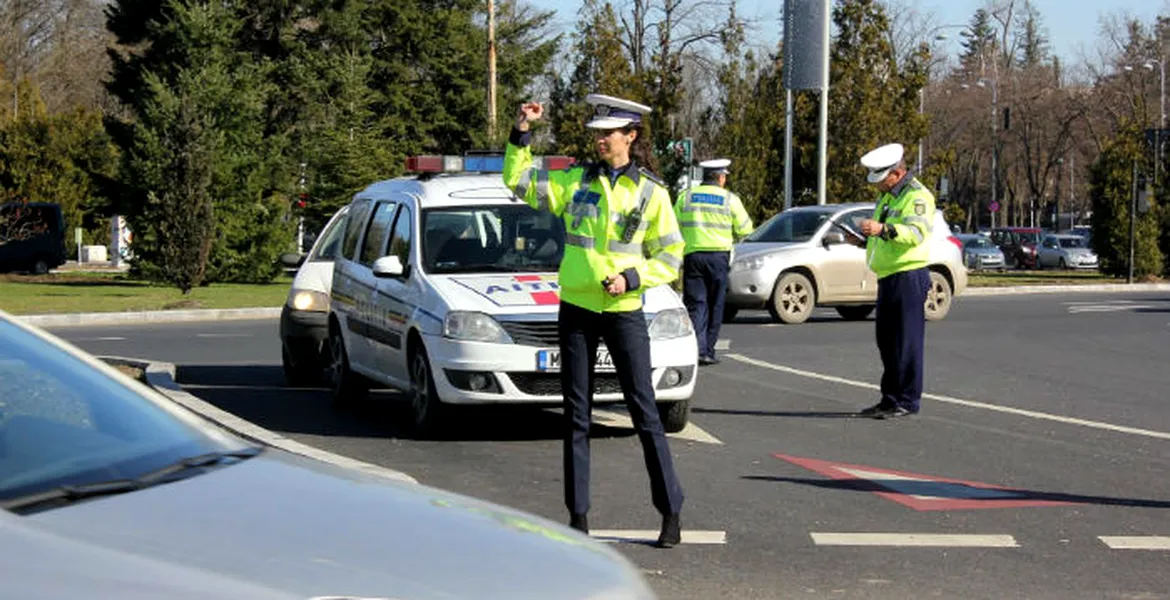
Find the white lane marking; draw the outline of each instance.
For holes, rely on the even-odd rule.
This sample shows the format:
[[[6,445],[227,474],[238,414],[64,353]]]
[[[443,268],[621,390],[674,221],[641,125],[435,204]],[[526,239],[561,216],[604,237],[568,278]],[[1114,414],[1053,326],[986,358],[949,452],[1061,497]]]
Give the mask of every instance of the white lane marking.
[[[1170,550],[1170,536],[1099,536],[1099,539],[1108,547],[1112,549],[1125,550]]]
[[[240,338],[255,337],[251,334],[227,334],[205,333],[196,334],[196,338]]]
[[[715,348],[717,350],[726,351],[730,349],[731,343],[731,339],[722,339],[716,341]]]
[[[654,543],[658,538],[659,532],[655,530],[626,530],[616,529],[614,530],[590,530],[590,536],[599,541],[608,542],[647,543]],[[723,545],[727,543],[725,531],[701,530],[682,530],[681,535],[681,544]]]
[[[88,342],[119,341],[124,341],[128,339],[126,337],[108,336],[107,337],[85,338],[79,338],[71,341],[75,342],[83,343]]]
[[[960,547],[983,548],[1014,548],[1019,546],[1014,537],[1009,535],[951,534],[899,533],[825,533],[811,532],[810,535],[817,546],[881,546],[904,547]]]
[[[982,409],[1014,415],[1115,432],[1161,439],[1170,440],[1170,433],[1112,424],[1010,407],[940,395],[924,393],[923,398],[970,408]],[[782,366],[737,354],[727,354],[726,357],[748,364],[800,376],[871,390],[880,391],[880,386],[874,384]]]
[[[1127,311],[1131,311],[1139,309],[1146,309],[1155,308],[1151,305],[1130,304],[1126,305],[1101,305],[1071,306],[1068,310],[1069,314],[1114,312]]]
[[[667,433],[668,437],[709,444],[722,445],[722,441],[692,423],[688,423],[682,431],[675,433]],[[593,410],[593,421],[608,427],[633,429],[633,423],[629,416],[624,414],[601,410]]]

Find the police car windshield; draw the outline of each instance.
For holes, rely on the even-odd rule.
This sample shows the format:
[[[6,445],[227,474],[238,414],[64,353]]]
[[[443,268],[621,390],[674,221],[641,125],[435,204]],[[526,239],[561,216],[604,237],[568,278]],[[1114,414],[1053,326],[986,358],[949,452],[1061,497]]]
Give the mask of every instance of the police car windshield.
[[[775,215],[750,234],[744,238],[744,242],[773,243],[789,242],[796,243],[810,241],[824,223],[829,220],[836,210],[830,209],[804,209],[802,210],[788,210]]]
[[[489,205],[432,209],[423,212],[423,267],[426,272],[439,274],[446,273],[556,272],[562,259],[564,247],[564,230],[560,219],[548,213],[539,212],[525,205]]]

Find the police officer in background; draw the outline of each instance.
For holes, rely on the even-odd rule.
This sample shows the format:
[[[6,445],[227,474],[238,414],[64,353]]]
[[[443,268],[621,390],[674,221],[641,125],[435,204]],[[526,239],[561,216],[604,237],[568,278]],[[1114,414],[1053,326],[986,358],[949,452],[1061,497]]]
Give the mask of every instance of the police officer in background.
[[[642,309],[642,291],[675,280],[681,265],[684,246],[665,186],[648,168],[652,163],[647,139],[642,136],[641,120],[650,107],[610,96],[591,94],[585,100],[594,107],[593,117],[585,126],[594,130],[597,151],[603,162],[554,171],[533,168],[529,126],[545,114],[541,103],[531,102],[522,105],[506,148],[503,173],[504,183],[529,205],[562,217],[566,228],[564,257],[559,270],[560,303],[558,321],[566,427],[564,446],[565,498],[572,527],[588,534],[592,384],[599,341],[603,341],[610,354],[633,423],[639,437],[650,479],[652,502],[663,517],[657,546],[670,547],[681,542],[679,513],[684,499],[656,405],[652,379],[649,332]]]
[[[883,367],[880,402],[861,411],[861,415],[881,419],[896,418],[915,414],[919,411],[923,385],[924,336],[925,332],[925,302],[930,284],[927,243],[935,210],[935,200],[930,191],[910,174],[902,160],[904,149],[901,144],[888,144],[865,154],[860,163],[869,170],[867,180],[882,192],[872,218],[860,222],[861,234],[866,237],[867,262],[878,278],[876,336]]]
[[[738,196],[725,189],[731,160],[725,158],[705,161],[698,165],[703,169],[702,184],[679,194],[675,209],[686,244],[683,271],[684,301],[695,329],[698,342],[699,365],[718,364],[715,349],[723,317],[731,250],[734,242],[751,232],[753,225]]]

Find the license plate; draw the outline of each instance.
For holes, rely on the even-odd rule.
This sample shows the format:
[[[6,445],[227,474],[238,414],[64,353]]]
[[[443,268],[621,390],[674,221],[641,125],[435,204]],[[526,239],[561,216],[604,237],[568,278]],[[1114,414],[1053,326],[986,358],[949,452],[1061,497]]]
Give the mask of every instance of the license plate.
[[[538,350],[536,357],[537,367],[538,371],[547,372],[555,372],[560,370],[561,366],[561,354],[559,350]],[[596,358],[596,371],[615,371],[609,352],[603,348],[598,348]]]

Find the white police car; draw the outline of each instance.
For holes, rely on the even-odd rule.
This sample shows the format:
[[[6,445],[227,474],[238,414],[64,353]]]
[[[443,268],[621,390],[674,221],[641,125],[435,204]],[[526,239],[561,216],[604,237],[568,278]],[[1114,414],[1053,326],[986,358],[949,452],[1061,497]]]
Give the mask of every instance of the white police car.
[[[348,222],[334,267],[328,329],[331,363],[328,372],[334,400],[342,402],[364,395],[372,382],[408,392],[415,428],[426,429],[434,425],[447,405],[496,403],[561,404],[557,320],[559,297],[556,274],[563,254],[564,229],[560,218],[534,210],[514,197],[501,181],[502,156],[422,156],[407,158],[407,169],[416,175],[374,183],[356,195],[349,206]],[[654,387],[666,431],[680,431],[688,421],[697,368],[697,342],[683,303],[668,285],[645,291],[643,304],[650,330]],[[600,403],[622,401],[622,393],[607,350],[599,347],[594,400]],[[537,158],[548,168],[564,168],[571,163],[567,157]]]

